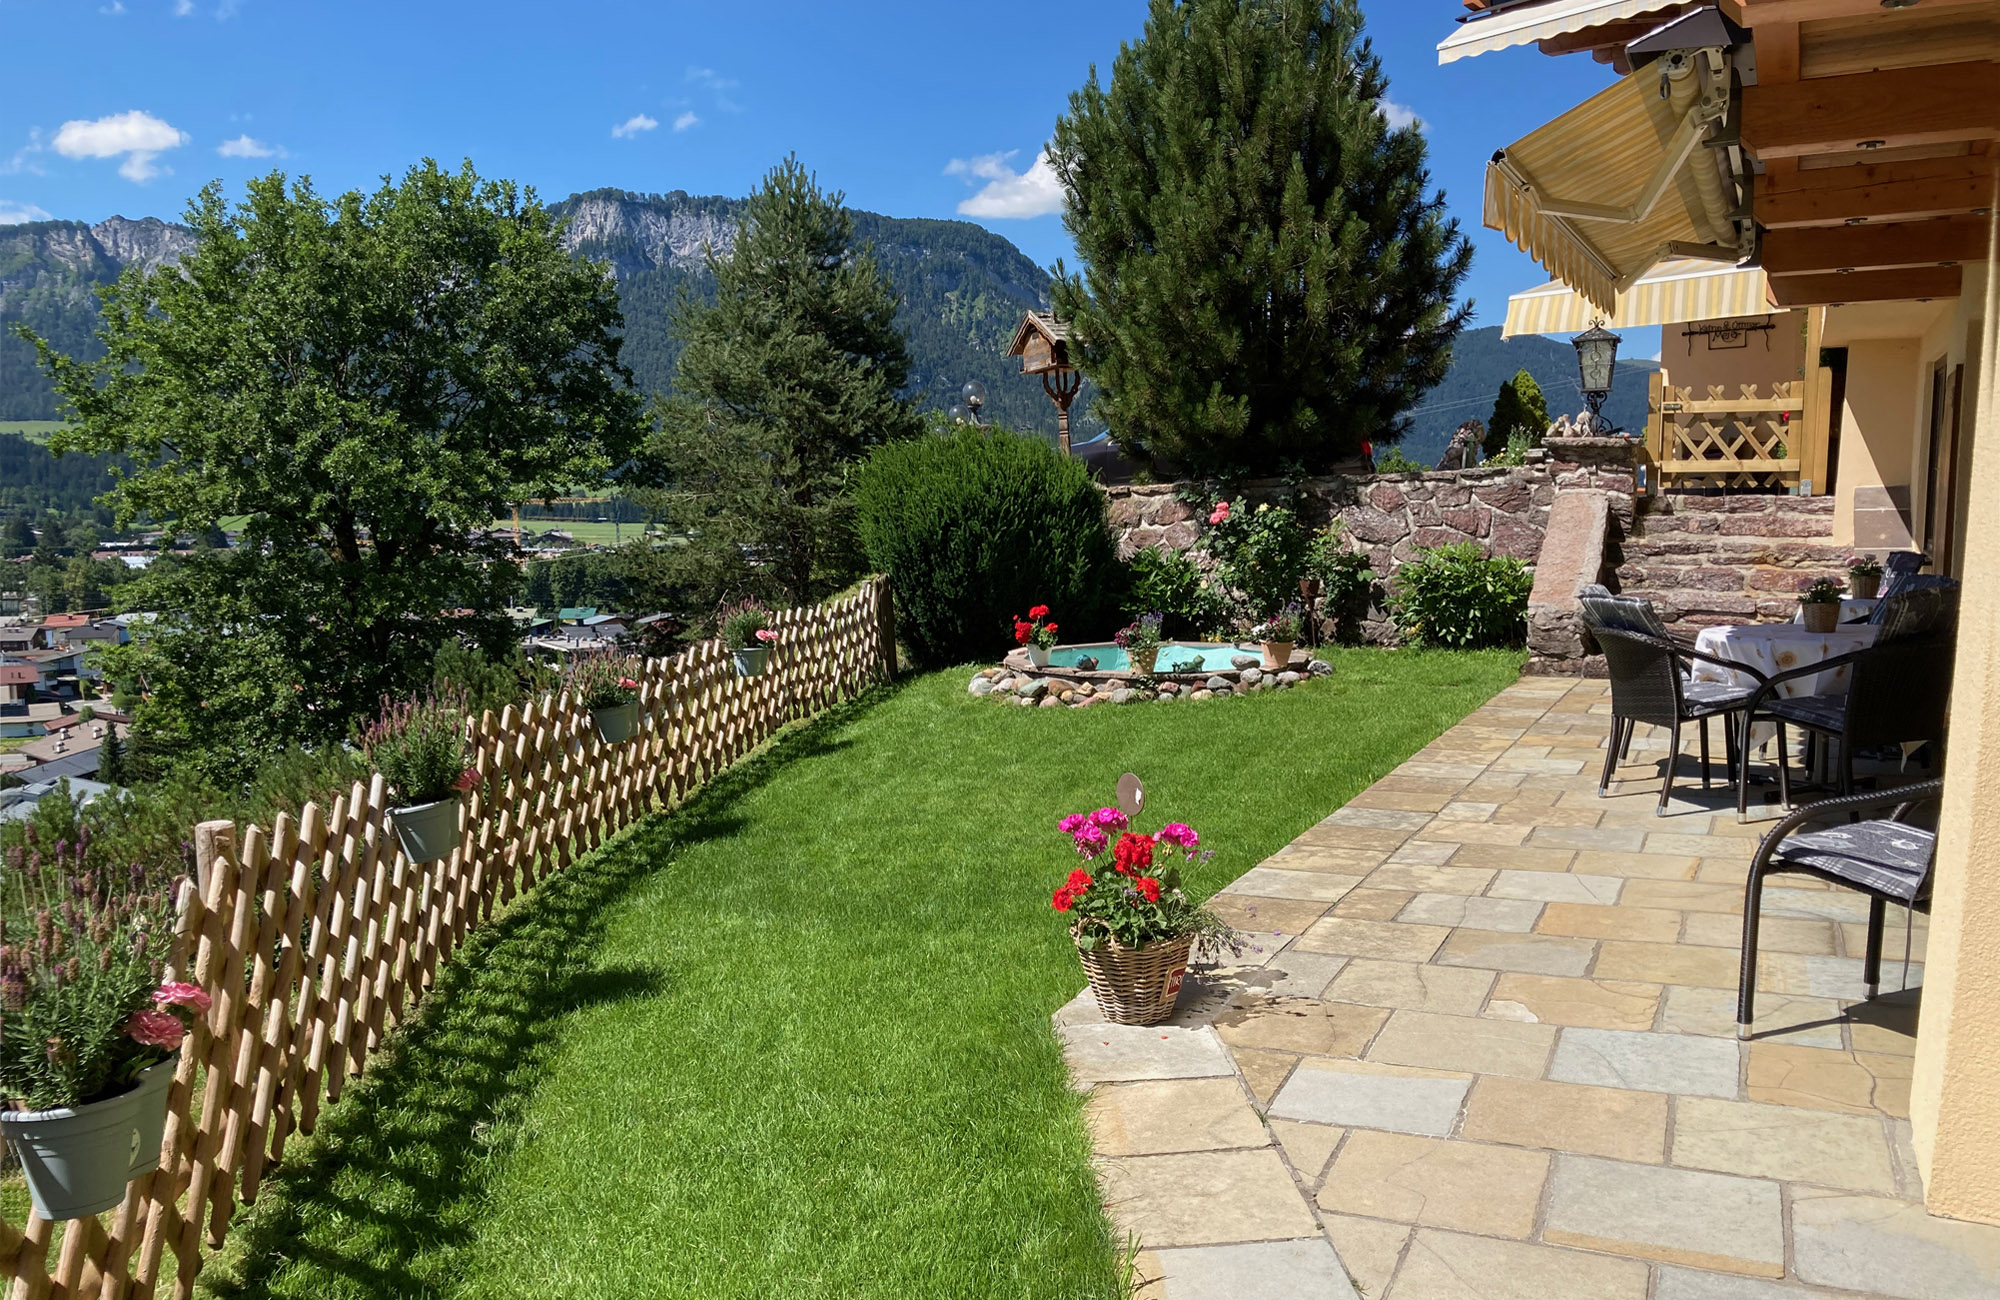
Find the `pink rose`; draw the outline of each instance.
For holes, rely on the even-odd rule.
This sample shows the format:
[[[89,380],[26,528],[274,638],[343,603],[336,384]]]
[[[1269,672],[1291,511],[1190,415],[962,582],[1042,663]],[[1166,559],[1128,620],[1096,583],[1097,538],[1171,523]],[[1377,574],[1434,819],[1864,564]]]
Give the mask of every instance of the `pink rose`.
[[[124,1027],[126,1034],[140,1044],[170,1051],[176,1050],[184,1039],[186,1031],[179,1017],[170,1012],[161,1010],[142,1010],[133,1014]]]
[[[213,1003],[209,994],[197,985],[186,982],[168,982],[161,985],[154,995],[153,1000],[156,1008],[183,1007],[198,1015],[207,1013]]]
[[[1225,500],[1219,502],[1209,517],[1210,526],[1217,526],[1223,523],[1228,519],[1230,512],[1230,503]]]

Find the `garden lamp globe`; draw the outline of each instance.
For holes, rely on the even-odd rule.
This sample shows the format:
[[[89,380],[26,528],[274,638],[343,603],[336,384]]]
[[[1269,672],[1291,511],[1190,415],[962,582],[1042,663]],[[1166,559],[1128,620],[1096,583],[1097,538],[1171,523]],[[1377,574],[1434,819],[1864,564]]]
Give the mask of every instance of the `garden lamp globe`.
[[[969,410],[971,422],[975,424],[980,423],[980,413],[985,403],[987,396],[986,388],[982,382],[975,379],[967,382],[961,391],[965,406]]]
[[[1576,350],[1579,369],[1579,385],[1595,423],[1612,388],[1617,350],[1621,341],[1619,335],[1605,329],[1600,321],[1587,331],[1575,336],[1572,341]]]
[[[955,424],[964,424],[968,422],[969,412],[963,404],[955,403],[948,408],[947,415],[949,420]]]

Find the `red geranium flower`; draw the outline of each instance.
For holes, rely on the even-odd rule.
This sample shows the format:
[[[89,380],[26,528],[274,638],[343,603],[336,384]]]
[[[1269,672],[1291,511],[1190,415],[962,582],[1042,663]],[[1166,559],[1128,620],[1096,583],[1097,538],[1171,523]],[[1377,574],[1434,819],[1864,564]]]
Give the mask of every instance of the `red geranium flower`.
[[[1136,883],[1136,887],[1140,895],[1148,902],[1156,902],[1160,899],[1161,889],[1160,883],[1152,877],[1140,877]]]
[[[1052,898],[1052,907],[1059,912],[1067,912],[1074,906],[1074,893],[1066,886],[1056,890]]]
[[[1014,624],[1014,634],[1018,644],[1025,644],[1033,634],[1034,628],[1031,623],[1016,620]]]
[[[1093,878],[1089,872],[1077,867],[1070,873],[1066,883],[1066,888],[1078,894],[1088,891],[1094,882]]]
[[[1138,876],[1141,870],[1153,864],[1154,842],[1150,836],[1128,832],[1121,836],[1114,849],[1114,864],[1117,871],[1128,876]]]
[[[1048,606],[1044,605],[1036,605],[1029,610],[1029,619],[1038,619],[1046,617],[1050,611]]]

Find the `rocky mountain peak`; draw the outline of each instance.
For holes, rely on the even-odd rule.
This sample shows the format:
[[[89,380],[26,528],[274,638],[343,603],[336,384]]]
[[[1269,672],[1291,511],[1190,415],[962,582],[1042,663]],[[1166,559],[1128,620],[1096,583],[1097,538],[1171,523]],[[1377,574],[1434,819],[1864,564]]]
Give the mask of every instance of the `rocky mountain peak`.
[[[696,270],[703,267],[709,247],[725,257],[732,250],[737,230],[736,201],[718,198],[693,198],[681,192],[658,196],[638,195],[620,191],[600,190],[577,195],[554,206],[567,223],[562,240],[566,249],[580,255],[607,261],[620,281],[645,271],[661,269]]]
[[[151,217],[134,220],[118,215],[89,227],[91,234],[106,254],[121,266],[137,265],[149,272],[175,263],[194,250],[198,241],[193,232],[184,227]]]

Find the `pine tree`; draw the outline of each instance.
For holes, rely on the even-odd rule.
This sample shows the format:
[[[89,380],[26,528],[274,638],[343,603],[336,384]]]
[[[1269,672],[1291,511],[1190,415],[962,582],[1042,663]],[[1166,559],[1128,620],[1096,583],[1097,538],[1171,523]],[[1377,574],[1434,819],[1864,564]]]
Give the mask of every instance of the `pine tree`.
[[[124,746],[118,735],[116,725],[108,725],[106,734],[100,746],[97,779],[107,785],[120,786],[127,783],[125,777]]]
[[[1489,459],[1506,450],[1511,437],[1521,435],[1526,437],[1530,446],[1540,446],[1548,427],[1549,419],[1543,395],[1537,382],[1527,369],[1520,369],[1512,379],[1501,384],[1482,447],[1485,457]]]
[[[1081,341],[1082,368],[1102,386],[1096,410],[1128,453],[1158,455],[1185,472],[1222,474],[1319,469],[1359,454],[1363,442],[1390,443],[1408,427],[1404,414],[1448,369],[1451,343],[1471,312],[1451,302],[1470,265],[1471,248],[1428,185],[1425,141],[1416,124],[1391,125],[1387,78],[1363,33],[1359,0],[1154,0],[1143,37],[1120,50],[1107,91],[1093,73],[1057,124],[1050,158],[1067,191],[1066,222],[1085,268],[1079,277],[1058,266],[1057,305]]]
[[[845,583],[859,568],[847,473],[874,445],[919,435],[922,424],[903,394],[911,369],[905,341],[893,322],[899,299],[867,250],[855,247],[854,222],[840,193],[826,194],[795,158],[787,157],[750,197],[732,255],[709,255],[717,296],[712,306],[683,296],[674,324],[685,345],[649,456],[655,487],[635,495],[664,513],[691,542],[682,549],[692,585],[704,602],[756,586],[793,603],[806,603]]]

